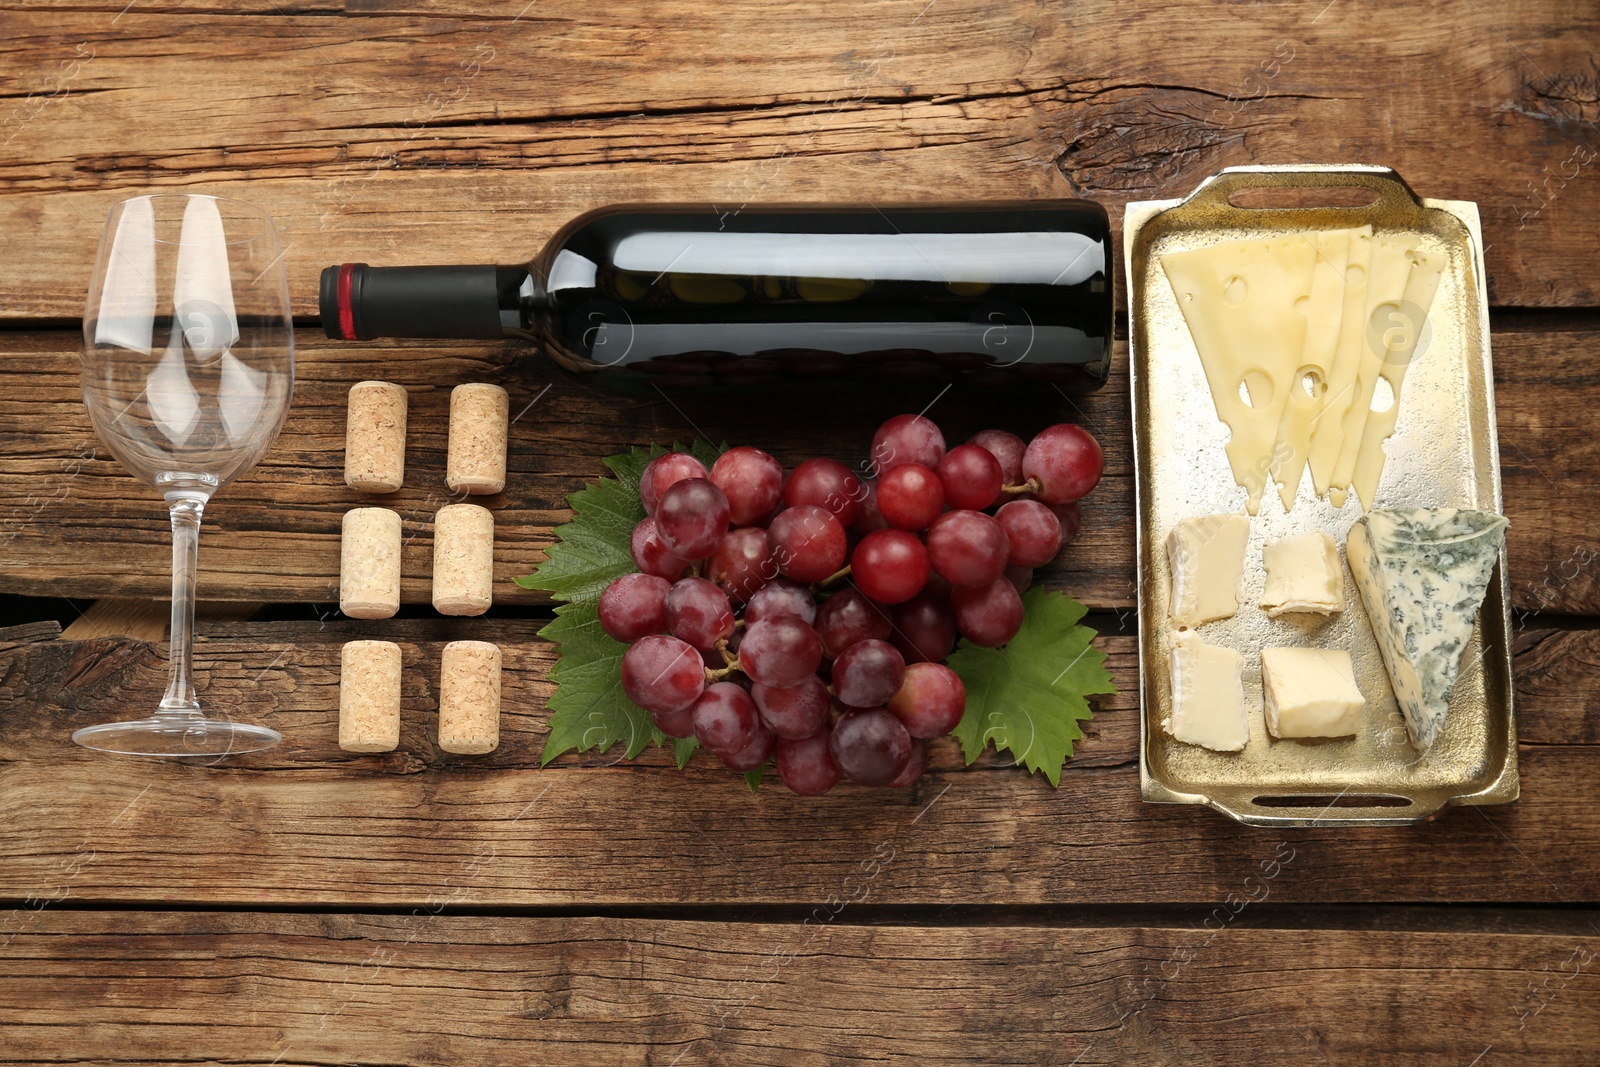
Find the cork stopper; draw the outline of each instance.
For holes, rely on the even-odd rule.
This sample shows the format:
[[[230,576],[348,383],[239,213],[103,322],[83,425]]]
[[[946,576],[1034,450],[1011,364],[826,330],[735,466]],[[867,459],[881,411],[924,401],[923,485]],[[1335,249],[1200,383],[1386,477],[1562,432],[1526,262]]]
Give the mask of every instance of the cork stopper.
[[[348,397],[345,460],[345,481],[351,488],[374,493],[393,493],[403,486],[408,393],[402,386],[380,381],[363,381],[351,387]]]
[[[505,389],[491,384],[473,383],[456,386],[451,393],[446,481],[451,490],[475,495],[494,494],[502,491],[506,482],[509,399]]]
[[[363,619],[389,618],[397,612],[400,601],[401,552],[401,520],[397,513],[388,508],[355,508],[345,513],[342,524],[340,584],[340,610],[349,617]]]
[[[345,643],[341,650],[339,745],[342,750],[363,753],[392,751],[398,746],[400,723],[401,669],[401,650],[396,643],[374,640],[358,640]]]
[[[439,697],[439,745],[444,751],[465,754],[479,754],[493,751],[497,746],[501,691],[500,679],[502,662],[500,649],[494,643],[475,641],[455,641],[445,645],[442,656]]]
[[[475,504],[452,504],[440,509],[435,518],[432,599],[435,609],[444,615],[478,615],[484,613],[492,604],[494,521],[491,511]]]

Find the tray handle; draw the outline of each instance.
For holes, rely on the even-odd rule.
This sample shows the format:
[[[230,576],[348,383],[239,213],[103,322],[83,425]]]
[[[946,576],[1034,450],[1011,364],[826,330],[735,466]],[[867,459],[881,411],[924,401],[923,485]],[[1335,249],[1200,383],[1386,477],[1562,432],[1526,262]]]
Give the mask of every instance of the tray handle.
[[[1432,819],[1453,802],[1467,799],[1442,796],[1405,796],[1383,793],[1356,793],[1347,791],[1336,796],[1323,794],[1287,795],[1273,798],[1281,803],[1258,803],[1265,797],[1253,797],[1250,793],[1207,796],[1206,803],[1243,824],[1268,827],[1322,827],[1342,825],[1408,825]]]
[[[1330,188],[1353,187],[1373,190],[1377,198],[1369,204],[1357,207],[1331,207],[1327,209],[1367,215],[1420,212],[1425,206],[1400,175],[1390,167],[1365,164],[1296,164],[1292,165],[1255,165],[1228,167],[1207,178],[1182,203],[1193,205],[1250,215],[1273,211],[1298,211],[1306,208],[1243,208],[1230,203],[1230,197],[1238,191],[1260,188]]]

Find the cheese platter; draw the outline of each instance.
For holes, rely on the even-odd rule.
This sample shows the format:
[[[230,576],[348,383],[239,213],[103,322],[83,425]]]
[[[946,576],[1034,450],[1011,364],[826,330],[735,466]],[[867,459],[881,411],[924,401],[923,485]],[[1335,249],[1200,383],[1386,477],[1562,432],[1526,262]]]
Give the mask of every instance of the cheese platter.
[[[1397,825],[1427,820],[1449,805],[1508,803],[1519,795],[1509,607],[1481,231],[1475,204],[1418,198],[1394,170],[1368,165],[1231,167],[1207,179],[1186,199],[1129,203],[1123,235],[1129,304],[1139,586],[1142,795],[1149,802],[1208,805],[1247,825]]]

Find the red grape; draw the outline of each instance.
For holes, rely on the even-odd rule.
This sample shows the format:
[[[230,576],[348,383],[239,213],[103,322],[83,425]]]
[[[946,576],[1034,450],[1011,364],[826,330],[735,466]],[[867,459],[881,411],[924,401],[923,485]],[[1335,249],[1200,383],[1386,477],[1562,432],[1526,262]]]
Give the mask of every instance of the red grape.
[[[1010,640],[1020,630],[1024,613],[1020,595],[1009,580],[1000,578],[984,586],[953,589],[952,605],[957,625],[962,635],[974,644],[986,647],[999,646]]]
[[[796,686],[781,688],[764,686],[758,683],[752,686],[752,696],[766,726],[781,738],[796,739],[811,736],[827,722],[831,706],[831,699],[826,686],[817,675],[811,674]]]
[[[677,711],[692,704],[705,689],[705,676],[703,662],[698,651],[680,639],[664,635],[648,635],[636,641],[623,656],[621,667],[621,681],[625,693],[630,700],[649,711],[664,714]]]
[[[646,518],[635,527],[630,540],[630,551],[633,561],[640,571],[671,581],[678,579],[690,566],[689,562],[673,554],[660,539],[655,518]]]
[[[969,443],[982,447],[990,452],[1000,464],[1004,485],[1017,485],[1023,481],[1022,465],[1026,444],[1019,436],[1003,430],[985,430],[973,436]]]
[[[865,708],[884,705],[900,688],[907,669],[903,656],[890,644],[884,640],[869,639],[855,643],[833,662],[831,674],[834,691],[839,702],[849,707]]]
[[[854,588],[842,590],[831,597],[818,608],[815,623],[825,654],[830,658],[836,658],[857,641],[869,639],[887,639],[891,632],[890,620],[886,611]]]
[[[893,630],[889,640],[902,654],[908,663],[943,660],[951,653],[956,635],[956,628],[953,613],[942,599],[930,591],[925,591],[913,599],[895,608],[891,615]]]
[[[807,587],[786,579],[775,579],[762,586],[750,599],[745,609],[744,619],[747,624],[782,615],[792,615],[809,624],[814,622],[817,609],[816,601]]]
[[[663,493],[656,512],[657,533],[663,544],[674,554],[684,559],[699,560],[710,556],[728,530],[729,505],[723,494],[707,478],[692,478],[675,482]]]
[[[944,456],[946,449],[944,437],[936,424],[923,416],[906,414],[893,417],[881,425],[874,435],[871,450],[871,458],[875,471],[879,476],[905,463],[919,463],[933,470]]]
[[[783,490],[783,502],[790,507],[813,505],[823,507],[835,515],[842,526],[850,526],[860,514],[863,491],[860,480],[844,465],[832,459],[816,458],[801,463],[791,474]]]
[[[869,598],[883,604],[901,603],[914,597],[926,584],[930,571],[927,549],[915,535],[901,530],[882,530],[867,535],[856,547],[851,558],[851,577],[856,586]]]
[[[951,449],[939,463],[936,471],[944,490],[945,501],[954,509],[982,510],[992,505],[999,496],[1003,481],[1002,470],[998,460],[986,448],[971,444],[964,444]]]
[[[945,496],[943,485],[935,472],[922,464],[909,463],[898,466],[884,474],[878,482],[878,507],[887,525],[898,529],[916,531],[924,530],[937,518],[944,508]]]
[[[906,670],[903,683],[887,704],[888,710],[900,719],[912,737],[924,739],[942,736],[955,728],[963,716],[966,704],[965,688],[960,678],[951,668],[939,663],[924,662],[910,665]]]
[[[1101,446],[1088,431],[1074,424],[1057,424],[1044,429],[1030,441],[1024,456],[1023,469],[1025,477],[1038,483],[1036,493],[1040,500],[1050,504],[1066,504],[1080,499],[1094,488],[1103,473],[1104,459]]]
[[[734,632],[734,619],[728,597],[716,584],[704,578],[688,577],[675,583],[666,597],[665,604],[668,626],[672,635],[703,651],[715,648],[717,642],[727,638]]]
[[[666,736],[676,738],[685,738],[693,736],[692,714],[693,702],[685,707],[669,712],[648,711],[651,720]]]
[[[693,704],[692,720],[695,736],[703,746],[717,754],[738,753],[755,739],[761,726],[755,705],[747,692],[738,684],[724,681],[709,685]]]
[[[717,752],[718,757],[725,766],[735,771],[746,772],[763,767],[772,755],[778,740],[778,736],[765,726],[758,724],[756,736],[745,748],[735,753]]]
[[[906,788],[914,784],[925,772],[927,764],[926,748],[922,741],[912,740],[910,757],[904,769],[892,780],[888,784],[888,788]]]
[[[1004,572],[1005,579],[1010,582],[1019,594],[1023,593],[1031,586],[1034,575],[1034,568],[1012,564],[1008,564]]]
[[[831,753],[831,728],[825,723],[817,733],[803,739],[779,739],[776,746],[775,763],[780,778],[791,791],[804,796],[817,796],[828,792],[839,780],[841,772]]]
[[[640,573],[628,573],[620,576],[610,583],[599,599],[598,616],[602,629],[615,640],[630,644],[641,637],[665,632],[668,628],[666,599],[672,583],[657,576]]]
[[[1081,524],[1081,513],[1080,504],[1075,501],[1065,504],[1056,505],[1050,504],[1045,504],[1058,519],[1062,528],[1062,545],[1064,546],[1073,542],[1079,532]]]
[[[737,603],[744,603],[769,580],[776,575],[765,531],[754,527],[744,527],[731,530],[722,538],[707,564],[707,576],[728,594],[728,598]]]
[[[889,525],[882,515],[878,503],[878,482],[864,479],[861,483],[862,488],[861,511],[851,525],[849,532],[857,536],[862,536],[879,530],[886,529]]]
[[[740,644],[739,655],[740,668],[755,682],[779,688],[797,686],[821,664],[823,647],[816,631],[800,620],[791,616],[779,616],[747,626]]]
[[[883,786],[894,780],[904,769],[911,756],[911,739],[904,725],[883,707],[849,710],[834,723],[829,745],[834,761],[847,778],[864,786]]]
[[[833,574],[843,566],[847,549],[847,540],[843,527],[831,512],[813,504],[784,509],[772,520],[767,532],[771,554],[780,574],[800,582],[817,582]]]
[[[1055,558],[1060,549],[1062,541],[1062,524],[1049,507],[1035,500],[1013,500],[1000,507],[994,516],[1006,536],[1009,547],[1009,564],[1031,568],[1045,565]]]
[[[747,446],[734,448],[722,454],[712,466],[709,478],[727,497],[730,509],[730,522],[736,526],[760,525],[782,498],[784,477],[782,466],[775,458],[762,450]]]
[[[641,476],[639,487],[640,499],[648,515],[654,516],[662,496],[671,485],[682,480],[707,477],[707,470],[700,461],[688,453],[670,452],[654,458],[648,463]]]
[[[978,511],[961,510],[944,513],[928,528],[927,547],[932,569],[956,587],[987,585],[1002,575],[1010,550],[1004,532],[994,518]]]

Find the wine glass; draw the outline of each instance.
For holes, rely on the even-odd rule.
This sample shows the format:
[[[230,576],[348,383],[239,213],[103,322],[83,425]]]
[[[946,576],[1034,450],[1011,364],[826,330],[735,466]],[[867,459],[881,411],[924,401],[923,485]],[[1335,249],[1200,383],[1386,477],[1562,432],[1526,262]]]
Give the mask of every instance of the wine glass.
[[[165,497],[174,537],[168,689],[151,717],[79,728],[72,740],[94,750],[148,756],[217,756],[265,749],[282,739],[275,730],[203,715],[192,681],[193,629],[199,526],[211,494],[258,462],[279,433],[293,389],[293,333],[286,277],[273,219],[247,203],[202,194],[136,196],[113,207],[106,222],[86,303],[81,377],[85,405],[98,437],[131,473]]]

